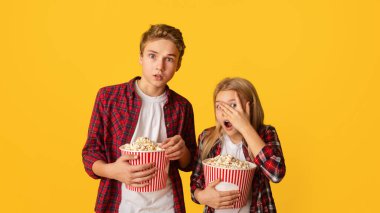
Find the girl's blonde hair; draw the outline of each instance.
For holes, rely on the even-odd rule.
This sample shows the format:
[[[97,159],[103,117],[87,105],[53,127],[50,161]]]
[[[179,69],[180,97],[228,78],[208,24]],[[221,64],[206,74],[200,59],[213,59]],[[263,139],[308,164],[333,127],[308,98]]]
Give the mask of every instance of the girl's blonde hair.
[[[246,108],[245,102],[250,102],[250,122],[254,129],[258,132],[263,125],[264,117],[264,113],[257,93],[255,88],[252,83],[245,79],[237,77],[233,78],[226,78],[221,81],[216,87],[214,91],[213,98],[213,102],[215,106],[216,98],[219,92],[224,91],[232,90],[237,92],[242,104],[242,107],[245,112]],[[222,126],[216,121],[216,126],[210,129],[207,133],[203,142],[203,146],[201,155],[202,159],[206,159],[211,149],[215,144],[217,140],[222,134]],[[214,110],[217,109],[214,106]],[[216,111],[215,114],[216,117]]]

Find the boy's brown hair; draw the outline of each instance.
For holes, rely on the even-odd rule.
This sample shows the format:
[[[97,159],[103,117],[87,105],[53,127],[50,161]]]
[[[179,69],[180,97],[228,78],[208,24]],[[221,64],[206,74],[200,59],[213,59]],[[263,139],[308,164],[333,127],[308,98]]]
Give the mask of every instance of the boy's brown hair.
[[[159,24],[155,25],[151,25],[151,27],[144,33],[143,34],[140,43],[140,55],[142,56],[146,43],[157,39],[166,39],[172,41],[176,46],[179,52],[178,65],[177,69],[180,69],[179,68],[181,64],[182,56],[184,55],[184,51],[186,47],[180,30],[174,27],[164,24]]]

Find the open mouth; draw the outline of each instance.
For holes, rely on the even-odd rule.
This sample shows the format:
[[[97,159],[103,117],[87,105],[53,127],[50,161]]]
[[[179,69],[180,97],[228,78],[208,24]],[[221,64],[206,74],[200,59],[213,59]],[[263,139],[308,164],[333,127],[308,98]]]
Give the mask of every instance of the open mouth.
[[[155,73],[154,78],[157,80],[162,80],[163,79],[162,75],[156,74]]]
[[[223,123],[226,128],[228,128],[232,127],[232,124],[227,120],[226,119]]]

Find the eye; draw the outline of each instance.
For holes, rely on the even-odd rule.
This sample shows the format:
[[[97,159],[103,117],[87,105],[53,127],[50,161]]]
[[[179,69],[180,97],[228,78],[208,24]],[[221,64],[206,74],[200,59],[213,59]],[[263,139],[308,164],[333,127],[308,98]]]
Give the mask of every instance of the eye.
[[[172,58],[167,58],[167,61],[170,62],[174,62],[174,59]]]
[[[236,108],[237,104],[236,103],[232,103],[231,105],[230,103],[230,107],[235,108]]]
[[[155,55],[151,53],[149,55],[148,53],[148,57],[151,59],[154,59],[155,57]]]

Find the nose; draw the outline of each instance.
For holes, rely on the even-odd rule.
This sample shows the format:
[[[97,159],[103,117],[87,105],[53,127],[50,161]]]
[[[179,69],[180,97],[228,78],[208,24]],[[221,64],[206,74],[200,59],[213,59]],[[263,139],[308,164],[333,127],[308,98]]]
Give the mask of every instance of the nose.
[[[158,60],[157,61],[156,66],[156,70],[163,71],[164,69],[164,59],[160,59]]]

